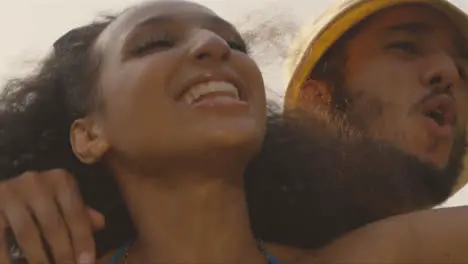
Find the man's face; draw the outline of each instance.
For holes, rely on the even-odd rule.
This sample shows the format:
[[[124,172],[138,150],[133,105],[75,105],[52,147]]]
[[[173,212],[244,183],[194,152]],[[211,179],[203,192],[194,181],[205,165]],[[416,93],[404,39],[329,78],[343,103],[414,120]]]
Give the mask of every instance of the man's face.
[[[346,63],[343,74],[343,86],[350,102],[345,112],[351,123],[357,125],[376,138],[390,141],[398,147],[416,156],[441,168],[446,166],[455,150],[460,153],[460,148],[464,148],[465,127],[467,123],[468,91],[468,52],[464,53],[462,48],[468,49],[468,45],[460,36],[450,21],[440,11],[421,5],[407,5],[387,9],[371,17],[346,44]]]
[[[348,60],[344,72],[346,86],[353,102],[349,114],[351,119],[361,120],[363,127],[375,137],[390,141],[406,151],[440,167],[446,166],[449,160],[455,137],[462,136],[467,121],[468,87],[467,78],[468,64],[461,48],[464,44],[448,19],[436,10],[422,6],[403,6],[386,10],[372,18],[348,44],[347,51]]]

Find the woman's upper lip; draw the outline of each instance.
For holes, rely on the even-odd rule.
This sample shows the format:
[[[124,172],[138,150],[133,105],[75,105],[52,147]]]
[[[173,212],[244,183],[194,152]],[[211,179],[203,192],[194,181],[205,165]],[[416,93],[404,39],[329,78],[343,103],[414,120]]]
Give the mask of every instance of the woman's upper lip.
[[[223,71],[212,71],[199,74],[193,77],[183,84],[176,93],[176,99],[181,100],[185,93],[190,89],[195,86],[203,83],[214,82],[225,82],[230,83],[235,86],[238,90],[240,99],[244,101],[246,100],[243,89],[243,86],[241,82],[234,74]]]

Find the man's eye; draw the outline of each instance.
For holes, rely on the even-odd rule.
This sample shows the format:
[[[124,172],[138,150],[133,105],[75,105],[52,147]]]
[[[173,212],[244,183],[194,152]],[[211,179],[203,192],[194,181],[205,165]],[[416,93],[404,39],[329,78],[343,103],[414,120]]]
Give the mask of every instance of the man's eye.
[[[401,42],[396,42],[392,43],[387,46],[388,49],[395,49],[408,53],[414,54],[418,52],[417,46],[414,43],[405,41],[403,43],[403,41]]]

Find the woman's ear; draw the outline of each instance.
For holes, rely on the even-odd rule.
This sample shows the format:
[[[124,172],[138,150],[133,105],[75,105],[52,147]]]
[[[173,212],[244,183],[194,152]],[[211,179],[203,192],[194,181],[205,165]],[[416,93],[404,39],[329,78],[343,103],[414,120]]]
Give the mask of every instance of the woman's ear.
[[[82,162],[86,164],[93,164],[99,161],[105,154],[109,149],[109,145],[104,132],[99,124],[92,118],[86,117],[87,118],[76,119],[72,124],[70,130],[70,142],[73,151],[76,157]]]
[[[302,87],[300,96],[301,104],[305,109],[311,108],[323,110],[330,111],[331,107],[331,97],[332,99],[330,87],[324,82],[315,80],[307,80]]]

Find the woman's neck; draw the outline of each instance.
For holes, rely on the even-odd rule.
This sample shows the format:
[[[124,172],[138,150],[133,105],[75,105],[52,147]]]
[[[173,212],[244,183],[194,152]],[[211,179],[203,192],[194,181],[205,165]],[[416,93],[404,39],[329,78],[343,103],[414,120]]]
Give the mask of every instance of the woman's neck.
[[[256,242],[251,232],[247,207],[243,185],[242,171],[231,170],[225,167],[223,170],[194,173],[193,171],[187,170],[151,177],[142,177],[138,175],[126,175],[119,179],[126,202],[138,233],[138,237],[129,253],[130,263],[248,263],[264,263],[265,259],[257,247]]]

